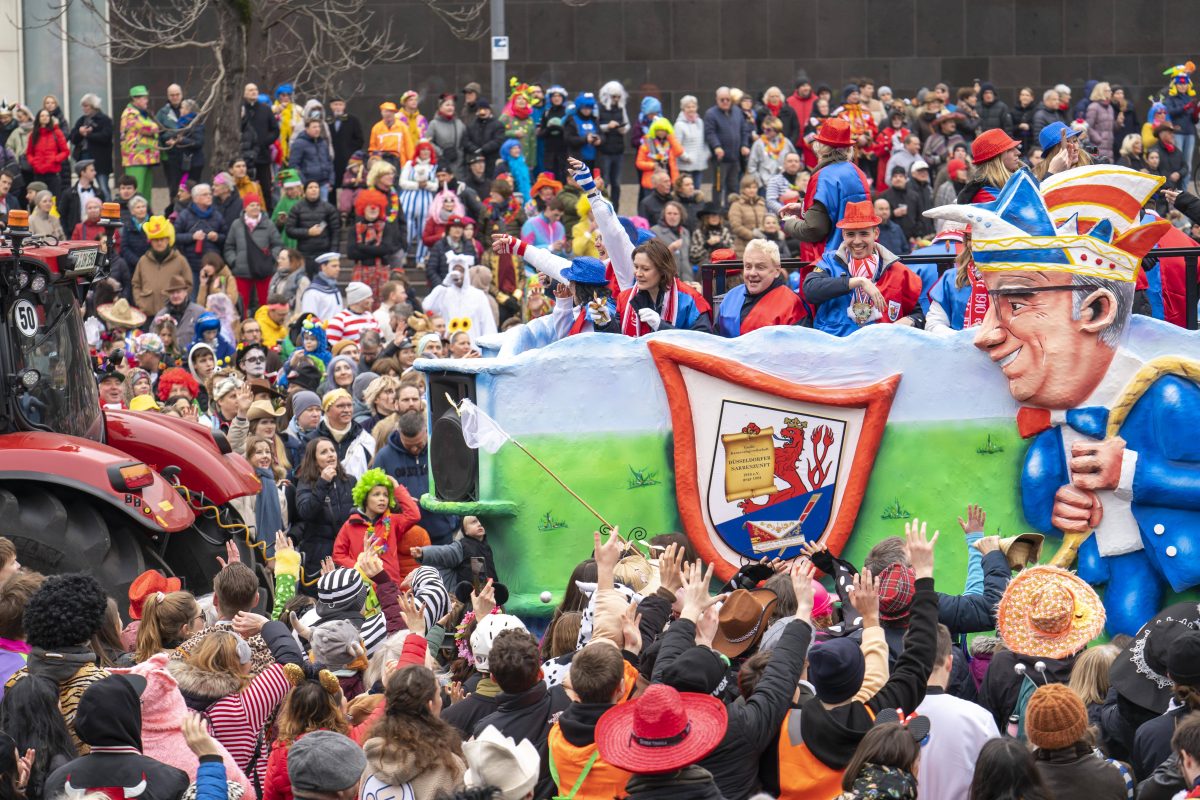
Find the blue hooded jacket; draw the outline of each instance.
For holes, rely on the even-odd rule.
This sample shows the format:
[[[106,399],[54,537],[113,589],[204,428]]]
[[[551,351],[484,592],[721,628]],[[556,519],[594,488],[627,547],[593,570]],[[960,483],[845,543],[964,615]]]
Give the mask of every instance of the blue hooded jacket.
[[[520,193],[527,200],[531,199],[531,177],[529,169],[520,150],[521,142],[513,137],[503,143],[499,153],[507,165],[509,173],[512,177],[514,190]],[[515,157],[511,155],[511,150],[515,145],[518,149],[519,154]]]

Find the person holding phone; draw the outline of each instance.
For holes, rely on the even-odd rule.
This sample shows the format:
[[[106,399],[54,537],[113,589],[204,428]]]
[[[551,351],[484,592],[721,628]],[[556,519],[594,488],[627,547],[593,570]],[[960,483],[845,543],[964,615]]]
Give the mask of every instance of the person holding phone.
[[[304,195],[292,208],[287,217],[286,234],[297,242],[297,249],[304,255],[307,275],[312,278],[317,270],[317,257],[324,253],[337,250],[340,239],[340,217],[336,208],[322,198],[322,185],[316,180],[308,180],[304,187]]]

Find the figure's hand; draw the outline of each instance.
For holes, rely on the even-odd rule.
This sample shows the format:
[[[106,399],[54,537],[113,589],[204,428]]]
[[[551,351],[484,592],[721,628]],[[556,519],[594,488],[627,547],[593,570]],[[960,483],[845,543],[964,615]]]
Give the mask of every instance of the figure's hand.
[[[269,620],[264,616],[250,612],[243,611],[239,611],[232,622],[232,626],[235,632],[244,638],[249,638],[259,634],[262,628]]]
[[[231,539],[225,542],[226,556],[224,559],[219,556],[216,557],[220,568],[224,569],[228,564],[241,562],[240,552],[235,541]]]
[[[555,286],[553,292],[554,296],[559,299],[568,299],[573,296],[570,287],[566,284],[560,283]]]
[[[332,572],[338,568],[332,557],[326,556],[321,561],[320,576],[323,576]]]
[[[820,541],[807,540],[800,545],[802,555],[807,556],[810,560],[817,554],[828,550],[827,544]]]
[[[793,202],[781,206],[779,213],[779,217],[789,217],[802,218],[804,210],[802,202]]]
[[[573,175],[575,181],[584,192],[586,194],[596,191],[596,184],[593,176],[589,168],[580,160],[573,158],[569,158],[568,163]]]
[[[489,614],[496,608],[495,593],[493,584],[493,580],[489,578],[483,587],[477,592],[473,590],[471,596],[472,609],[474,612],[476,620],[481,620]]]
[[[1116,489],[1120,480],[1126,441],[1117,435],[1099,442],[1081,441],[1073,444],[1068,466],[1072,476],[1072,484],[1078,488],[1091,491]]]
[[[181,729],[188,747],[197,758],[208,756],[221,755],[222,749],[213,737],[208,733],[207,724],[203,716],[199,712],[188,710],[181,722]]]
[[[814,567],[810,560],[798,559],[791,564],[790,571],[790,580],[796,599],[797,606],[795,614],[795,618],[811,624],[814,598]]]
[[[407,628],[417,635],[424,636],[426,632],[426,623],[423,613],[423,607],[411,593],[404,593],[398,597],[398,604]]]
[[[725,154],[724,148],[718,147],[713,150],[715,156],[718,161],[723,161]]]
[[[451,705],[461,701],[465,698],[466,694],[463,684],[460,682],[455,681],[450,684],[448,690]]]
[[[662,318],[660,314],[653,309],[648,307],[639,309],[637,313],[640,321],[653,331],[657,331],[662,323]]]
[[[1087,533],[1099,525],[1103,515],[1102,503],[1094,492],[1069,484],[1060,487],[1056,494],[1052,511],[1051,524],[1064,532]]]
[[[967,511],[967,518],[965,522],[961,516],[957,519],[965,535],[984,532],[985,528],[986,515],[982,507],[974,504],[969,504]]]
[[[337,467],[335,463],[322,469],[320,476],[321,479],[327,482],[332,482],[337,474]]]
[[[926,525],[915,518],[910,523],[906,523],[906,535],[910,562],[916,579],[933,577],[934,555],[934,547],[941,532],[935,531],[931,539],[926,537]]]
[[[1180,190],[1175,190],[1163,189],[1163,194],[1169,205],[1173,207],[1178,196],[1181,193]]]
[[[849,593],[850,602],[862,618],[861,624],[863,628],[879,626],[879,578],[872,575],[870,570],[865,568],[862,572],[854,575],[852,586]]]
[[[409,554],[413,559],[419,563],[421,562],[423,555],[423,547],[419,546],[414,546],[409,549]]]
[[[193,241],[199,241],[205,238],[205,234],[203,231],[197,231],[193,232],[192,237]]]

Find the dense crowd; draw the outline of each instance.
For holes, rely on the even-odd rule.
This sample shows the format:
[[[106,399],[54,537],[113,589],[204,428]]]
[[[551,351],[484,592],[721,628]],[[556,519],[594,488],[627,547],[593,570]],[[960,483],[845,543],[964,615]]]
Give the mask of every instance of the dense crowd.
[[[497,114],[474,83],[441,98],[427,120],[416,91],[381,105],[379,121],[364,125],[339,97],[300,103],[287,83],[267,97],[248,84],[240,108],[242,151],[230,164],[206,164],[204,124],[178,85],[156,113],[138,85],[116,123],[89,94],[73,126],[52,96],[37,110],[0,107],[0,212],[28,207],[33,235],[101,241],[112,269],[87,297],[85,324],[104,407],[173,415],[220,430],[260,477],[261,491],[236,501],[246,540],[275,577],[265,588],[232,543],[209,596],[197,597],[163,574],[147,571],[116,599],[85,575],[42,576],[20,569],[11,543],[0,540],[0,667],[7,682],[0,708],[0,800],[100,792],[111,798],[491,799],[726,798],[1110,798],[1200,796],[1200,612],[1194,602],[1168,607],[1131,640],[1088,646],[1104,629],[1104,610],[1091,587],[1068,572],[1036,565],[1040,540],[991,536],[977,507],[961,523],[970,555],[962,594],[934,590],[934,537],[915,521],[854,565],[811,543],[794,561],[749,564],[721,586],[682,534],[664,533],[642,544],[596,535],[594,556],[574,568],[548,626],[504,612],[508,595],[483,520],[427,510],[416,501],[429,491],[427,385],[414,360],[478,358],[498,332],[524,326],[538,344],[590,331],[635,337],[673,328],[736,336],[770,325],[809,325],[840,337],[879,322],[947,332],[980,324],[989,300],[970,253],[970,229],[923,214],[934,206],[993,201],[1017,173],[1040,179],[1094,162],[1120,164],[1167,180],[1143,214],[1170,217],[1186,240],[1200,216],[1191,181],[1197,111],[1190,82],[1173,81],[1142,122],[1122,87],[1091,81],[1078,104],[1064,85],[1006,103],[986,80],[954,92],[943,83],[906,100],[864,78],[834,92],[801,78],[791,94],[718,89],[710,109],[685,96],[674,124],[654,96],[632,109],[616,81],[593,93],[517,84]],[[703,293],[699,266],[730,261],[727,292]],[[956,256],[953,269],[902,262],[912,252]],[[621,196],[627,151],[634,154],[637,199]],[[1153,288],[1139,283],[1139,311],[1164,315]],[[169,203],[152,210],[151,187],[163,176]],[[120,225],[101,219],[106,201],[120,203]]]

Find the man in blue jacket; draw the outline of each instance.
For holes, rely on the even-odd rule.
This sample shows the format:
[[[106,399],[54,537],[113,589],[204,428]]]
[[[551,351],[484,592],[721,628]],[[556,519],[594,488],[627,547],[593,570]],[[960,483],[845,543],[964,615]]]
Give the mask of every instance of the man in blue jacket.
[[[397,426],[375,456],[371,466],[383,469],[405,487],[413,497],[418,499],[429,491],[428,452],[428,440],[425,414],[421,411],[412,410],[401,414]],[[422,507],[420,525],[428,532],[432,546],[450,544],[460,519],[455,515],[433,512]]]
[[[706,143],[714,154],[714,200],[723,207],[729,194],[737,191],[742,173],[742,158],[748,157],[751,140],[751,126],[740,109],[735,109],[730,88],[722,86],[716,90],[716,103],[704,113],[704,134]]]
[[[320,185],[320,199],[327,202],[334,175],[332,159],[332,149],[329,141],[323,135],[323,127],[320,118],[308,119],[304,132],[299,135],[292,144],[289,159],[289,165],[298,171],[304,183],[315,181]]]

